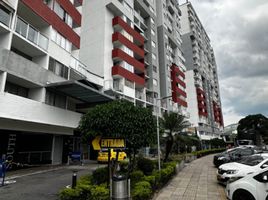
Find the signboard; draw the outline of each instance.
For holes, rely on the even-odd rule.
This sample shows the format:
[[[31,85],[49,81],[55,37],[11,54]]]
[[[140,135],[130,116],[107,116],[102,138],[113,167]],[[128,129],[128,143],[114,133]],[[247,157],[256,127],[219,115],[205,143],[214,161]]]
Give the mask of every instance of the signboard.
[[[113,149],[120,148],[124,148],[126,147],[125,143],[125,139],[121,138],[102,138],[99,136],[97,136],[92,142],[93,149],[96,150],[101,150],[101,148],[108,148]]]
[[[102,138],[100,144],[101,148],[114,148],[112,149],[121,148],[125,148],[125,140],[122,138]]]

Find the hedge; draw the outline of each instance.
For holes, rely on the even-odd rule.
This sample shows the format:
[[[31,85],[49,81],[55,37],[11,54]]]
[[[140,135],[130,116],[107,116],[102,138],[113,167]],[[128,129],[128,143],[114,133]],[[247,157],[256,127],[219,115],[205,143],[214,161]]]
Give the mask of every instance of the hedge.
[[[196,158],[199,158],[203,156],[205,156],[211,154],[218,153],[222,152],[226,150],[225,148],[221,148],[219,149],[209,149],[198,151],[191,153],[196,156],[198,157]]]
[[[153,193],[150,183],[146,181],[141,181],[136,183],[133,190],[132,191],[132,199],[135,200],[143,200],[150,199]]]

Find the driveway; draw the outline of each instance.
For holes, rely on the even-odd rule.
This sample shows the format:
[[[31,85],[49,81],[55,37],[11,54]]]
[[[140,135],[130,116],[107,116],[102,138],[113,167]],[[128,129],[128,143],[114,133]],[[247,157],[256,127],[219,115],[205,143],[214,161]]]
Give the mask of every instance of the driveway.
[[[173,178],[171,182],[169,182],[167,186],[160,191],[155,200],[227,200],[224,192],[224,186],[217,184],[216,173],[216,169],[213,164],[212,159],[213,161],[213,155],[209,155],[195,160],[190,163],[180,172]]]
[[[97,164],[90,164],[83,166],[67,166],[61,167],[54,169],[50,169],[46,170],[42,169],[44,171],[34,170],[34,169],[29,172],[12,174],[13,180],[16,180],[16,183],[10,184],[0,188],[0,200],[56,200],[58,192],[67,185],[71,185],[73,170],[77,170],[77,176],[78,178],[83,175],[91,173],[95,169],[100,166]]]

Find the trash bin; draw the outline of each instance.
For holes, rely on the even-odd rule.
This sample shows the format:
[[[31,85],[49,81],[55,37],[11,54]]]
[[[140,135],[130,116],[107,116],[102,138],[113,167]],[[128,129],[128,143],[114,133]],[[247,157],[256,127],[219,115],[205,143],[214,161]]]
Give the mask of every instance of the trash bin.
[[[127,200],[128,198],[128,181],[126,177],[126,176],[119,174],[121,175],[114,175],[112,178],[112,199],[115,200]]]

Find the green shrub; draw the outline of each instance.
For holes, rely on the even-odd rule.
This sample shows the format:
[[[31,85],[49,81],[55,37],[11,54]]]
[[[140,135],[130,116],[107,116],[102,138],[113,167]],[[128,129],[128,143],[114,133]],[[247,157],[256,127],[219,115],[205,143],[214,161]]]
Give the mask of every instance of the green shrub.
[[[197,158],[199,158],[203,156],[209,155],[210,154],[219,153],[225,150],[225,148],[222,148],[218,149],[208,149],[194,152],[191,154],[197,156]]]
[[[68,188],[64,188],[66,189],[61,190],[59,194],[60,199],[63,200],[80,200],[80,190],[76,189]]]
[[[149,176],[144,176],[142,180],[150,183],[152,189],[155,190],[156,188],[156,180],[155,176],[151,175]]]
[[[152,195],[152,191],[150,183],[146,181],[141,181],[136,183],[132,193],[132,199],[135,200],[145,200],[150,199]]]
[[[161,172],[157,170],[154,170],[152,174],[153,177],[154,175],[155,179],[155,188],[157,189],[161,188],[162,184],[161,179]]]
[[[154,162],[152,160],[142,157],[140,157],[137,162],[138,169],[142,170],[145,175],[151,175],[152,172],[155,166],[154,167]]]
[[[138,182],[142,180],[140,179],[142,179],[144,175],[142,171],[140,170],[136,170],[131,173],[130,174],[131,185],[133,186]]]
[[[97,185],[104,183],[108,181],[108,167],[104,167],[106,168],[99,168],[94,171],[92,175],[92,180],[94,184],[99,184]]]
[[[95,185],[91,187],[91,194],[90,198],[87,199],[94,200],[109,200],[109,190],[106,186],[105,184],[100,184],[102,185]]]

